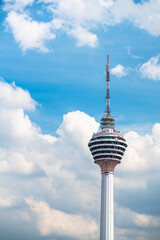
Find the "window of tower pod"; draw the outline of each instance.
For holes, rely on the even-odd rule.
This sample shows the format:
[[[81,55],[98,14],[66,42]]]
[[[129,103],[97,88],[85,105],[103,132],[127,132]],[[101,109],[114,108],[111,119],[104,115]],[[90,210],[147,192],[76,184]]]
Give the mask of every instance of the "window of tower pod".
[[[118,148],[116,146],[118,143],[118,138],[115,138],[115,148]]]

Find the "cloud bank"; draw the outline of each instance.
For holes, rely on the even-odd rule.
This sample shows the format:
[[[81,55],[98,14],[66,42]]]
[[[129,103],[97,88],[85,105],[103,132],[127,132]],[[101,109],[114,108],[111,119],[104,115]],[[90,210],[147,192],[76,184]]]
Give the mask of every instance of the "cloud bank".
[[[95,31],[100,27],[110,27],[122,23],[127,20],[133,23],[133,25],[148,32],[150,34],[156,37],[160,35],[160,4],[159,0],[141,1],[143,2],[137,4],[132,0],[86,0],[42,0],[38,1],[30,0],[25,1],[21,0],[11,1],[13,0],[4,0],[3,10],[7,11],[8,15],[5,21],[7,26],[12,32],[16,41],[23,51],[33,49],[43,52],[48,51],[47,42],[54,39],[57,33],[64,33],[75,38],[77,46],[85,46],[96,47],[98,44],[98,37]],[[36,19],[36,15],[31,14],[32,9],[36,8],[44,14],[50,15],[51,20],[47,22],[43,22]]]
[[[44,202],[39,202],[35,201],[32,199],[26,199],[26,202],[29,206],[32,212],[36,214],[37,218],[37,220],[38,228],[42,236],[47,236],[53,234],[51,233],[61,236],[66,236],[81,239],[95,239],[98,237],[94,234],[97,232],[97,225],[95,221],[91,220],[88,218],[84,219],[83,217],[79,215],[69,214],[53,209],[52,209]]]
[[[32,110],[36,107],[36,103],[27,91],[1,80],[0,97],[1,95],[0,108],[0,124],[1,128],[0,135],[0,206],[1,210],[0,223],[0,232],[5,234],[5,239],[10,239],[12,234],[12,239],[21,239],[21,233],[22,231],[25,239],[32,239],[33,233],[36,240],[43,236],[43,239],[54,238],[55,240],[62,239],[97,239],[99,232],[98,227],[99,223],[100,199],[100,169],[94,164],[87,145],[92,133],[98,131],[99,125],[95,120],[84,112],[76,111],[67,113],[63,116],[63,120],[57,131],[57,137],[50,135],[45,135],[39,127],[32,123],[26,111]],[[148,230],[153,233],[156,230],[155,240],[158,239],[160,222],[159,201],[160,197],[159,192],[159,186],[160,180],[159,173],[160,165],[159,161],[160,151],[160,124],[156,123],[153,127],[151,135],[140,136],[138,133],[131,131],[125,135],[128,144],[128,148],[121,164],[116,170],[115,177],[115,201],[116,205],[115,212],[116,234],[120,240],[125,239],[131,234],[130,239],[140,239],[143,235],[143,238],[149,240]],[[20,226],[24,226],[20,232]],[[14,230],[10,227],[14,225]]]

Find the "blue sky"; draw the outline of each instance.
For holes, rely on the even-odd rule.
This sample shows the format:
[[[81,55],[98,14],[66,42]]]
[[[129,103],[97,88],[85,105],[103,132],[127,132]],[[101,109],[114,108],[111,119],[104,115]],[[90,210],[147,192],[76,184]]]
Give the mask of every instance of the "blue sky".
[[[0,222],[4,221],[0,231],[4,239],[9,240],[11,235],[17,240],[25,235],[27,240],[32,239],[98,239],[100,188],[100,174],[98,168],[94,164],[86,144],[93,132],[98,130],[98,123],[105,112],[105,69],[107,54],[110,54],[111,80],[111,112],[116,121],[116,129],[122,131],[125,135],[129,146],[121,166],[117,168],[115,183],[115,238],[121,240],[131,239],[142,240],[158,240],[160,221],[159,200],[160,166],[159,162],[160,152],[160,93],[160,4],[158,0],[152,1],[110,0],[4,0],[1,3],[0,19],[1,23],[0,28],[1,33],[0,44],[0,122],[1,126],[0,157],[0,172],[1,176],[0,193],[0,208],[5,217],[0,217]],[[59,215],[63,220],[63,224],[55,223]],[[83,225],[81,232],[77,229],[79,224]],[[8,221],[15,228],[6,226]],[[66,193],[66,202],[62,201]],[[69,227],[65,227],[68,218]]]
[[[1,75],[6,81],[10,82],[15,81],[18,86],[28,89],[34,99],[38,101],[42,106],[32,118],[35,118],[42,127],[43,131],[47,133],[53,129],[53,125],[50,121],[55,119],[55,126],[57,127],[61,121],[62,115],[70,110],[74,110],[79,109],[93,116],[98,120],[104,111],[105,79],[104,72],[105,74],[106,54],[110,55],[111,68],[119,64],[130,69],[128,74],[122,78],[117,78],[115,75],[111,76],[112,112],[116,117],[123,115],[124,120],[122,124],[141,124],[142,122],[153,123],[157,121],[159,104],[158,103],[158,88],[159,82],[151,79],[143,78],[138,70],[139,66],[146,62],[152,57],[158,56],[159,52],[159,38],[152,35],[145,31],[134,26],[132,22],[125,20],[121,23],[114,26],[96,26],[93,32],[97,34],[98,40],[98,46],[93,48],[86,45],[79,47],[76,46],[76,40],[72,37],[68,36],[63,32],[58,32],[56,39],[44,43],[49,49],[49,53],[41,53],[39,49],[30,48],[23,51],[18,46],[11,31],[5,31],[4,20],[7,12],[2,14],[1,37],[1,46],[2,50],[1,59]],[[42,10],[42,4],[37,3],[27,8],[34,20],[42,21],[48,21],[50,18],[46,12]],[[45,123],[39,119],[44,119],[47,114],[49,121]],[[41,12],[42,17],[37,18],[36,10]],[[134,55],[141,57],[134,59]],[[119,106],[123,106],[120,111]]]

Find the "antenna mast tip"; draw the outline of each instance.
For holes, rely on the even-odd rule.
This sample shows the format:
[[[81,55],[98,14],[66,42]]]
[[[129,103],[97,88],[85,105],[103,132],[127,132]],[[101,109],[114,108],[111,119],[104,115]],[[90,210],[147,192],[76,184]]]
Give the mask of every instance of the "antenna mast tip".
[[[107,64],[109,64],[109,55],[107,55]]]

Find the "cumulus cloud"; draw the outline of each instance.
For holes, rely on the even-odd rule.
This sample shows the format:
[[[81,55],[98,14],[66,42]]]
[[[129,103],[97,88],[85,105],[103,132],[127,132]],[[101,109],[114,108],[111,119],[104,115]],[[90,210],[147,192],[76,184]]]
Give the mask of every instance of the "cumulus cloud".
[[[24,155],[21,153],[17,152],[13,152],[9,153],[10,152],[4,152],[4,149],[2,152],[2,155],[0,155],[0,173],[6,174],[13,174],[21,176],[30,176],[34,175],[35,176],[45,176],[45,175],[44,171],[41,170],[39,166],[35,164],[28,159],[25,159]]]
[[[84,113],[78,111],[65,115],[63,122],[57,131],[58,136],[57,138],[50,135],[43,134],[39,128],[30,121],[29,117],[24,111],[35,107],[35,103],[28,92],[22,89],[9,84],[4,81],[0,83],[5,93],[1,95],[2,101],[1,100],[0,123],[1,128],[0,135],[0,189],[6,188],[7,193],[0,197],[0,207],[13,207],[19,204],[23,209],[24,198],[33,195],[41,201],[42,199],[48,203],[55,203],[55,211],[48,207],[50,216],[54,213],[56,217],[64,217],[64,223],[59,226],[62,220],[48,224],[46,214],[41,222],[37,221],[38,226],[45,223],[46,228],[46,232],[39,228],[40,234],[45,235],[49,235],[56,231],[58,235],[68,236],[72,236],[78,239],[85,238],[89,239],[96,232],[97,226],[92,216],[82,216],[86,209],[95,209],[95,202],[91,203],[91,199],[98,198],[94,193],[98,185],[94,186],[86,177],[86,170],[92,179],[93,175],[93,164],[88,172],[88,167],[82,167],[86,160],[88,166],[92,163],[87,146],[89,139],[94,131],[97,131],[99,125],[95,120]],[[73,212],[73,216],[62,211],[56,210],[56,208],[69,208]],[[67,232],[67,223],[73,225],[73,229]],[[79,230],[79,225],[83,224],[83,232]],[[63,200],[62,195],[65,195],[65,203]],[[82,214],[77,214],[79,208]],[[78,175],[74,170],[78,168]],[[12,103],[12,94],[14,97]],[[90,189],[88,193],[88,185]]]
[[[159,157],[159,150],[158,152],[160,142],[159,141],[160,124],[156,123],[153,127],[151,135],[146,134],[145,136],[141,136],[137,133],[135,132],[131,132],[131,131],[126,134],[125,135],[128,144],[128,148],[124,157],[125,164],[123,164],[122,170],[127,171],[134,172],[138,172],[142,171],[147,172],[145,171],[155,170],[160,168],[160,164],[158,159]],[[153,158],[154,160],[154,164],[151,164],[151,159]]]
[[[156,23],[160,22],[160,18],[159,14],[160,4],[158,0],[154,1],[155,0],[147,1],[143,1],[140,3],[136,4],[134,1],[130,0],[126,0],[120,1],[122,0],[117,0],[111,9],[111,14],[112,18],[108,21],[110,25],[114,25],[123,22],[124,20],[128,20],[130,21],[137,27],[145,30],[151,34],[155,36],[159,36],[160,34],[160,29],[159,25],[157,26],[156,27]]]
[[[101,22],[106,19],[105,12],[107,15],[107,11],[114,5],[114,1],[112,0],[106,0],[108,1],[102,0],[86,0],[88,1],[83,0],[79,1],[80,0],[48,0],[41,0],[41,2],[48,3],[50,3],[50,9],[55,13],[58,18],[63,19],[67,23],[73,25],[78,25],[82,26],[86,24],[87,23],[92,24],[92,22]]]
[[[18,109],[18,108],[26,110],[34,110],[36,106],[36,101],[32,99],[28,91],[16,86],[14,82],[11,85],[6,82],[2,80],[0,82],[0,107],[12,109]]]
[[[115,75],[119,78],[127,75],[128,73],[128,68],[126,68],[120,64],[119,64],[110,70],[111,74]]]
[[[58,17],[63,19],[68,22],[72,21],[72,23],[82,25],[87,25],[91,28],[97,24],[108,25],[112,26],[120,23],[126,20],[132,21],[134,25],[142,29],[146,30],[150,33],[158,37],[160,33],[160,28],[158,22],[160,22],[159,9],[160,11],[160,4],[158,0],[144,1],[138,4],[131,0],[115,0],[117,1],[109,0],[106,1],[102,0],[95,0],[93,1],[89,0],[85,1],[85,0],[80,1],[66,0],[68,1],[60,0],[61,1],[53,0],[42,0],[42,2],[48,3],[52,4],[49,6]],[[56,7],[54,6],[56,2]]]
[[[17,200],[16,197],[8,192],[7,191],[5,188],[0,188],[0,207],[9,207],[13,206],[16,200]]]
[[[37,222],[39,230],[43,236],[54,234],[61,236],[67,236],[76,238],[81,239],[97,239],[97,232],[98,228],[96,222],[86,217],[82,217],[81,215],[68,214],[54,209],[52,209],[44,202],[38,202],[30,198],[29,197],[26,201],[30,208],[36,215],[37,218]]]
[[[92,118],[86,114],[77,110],[78,111],[71,112],[63,116],[63,121],[58,130],[57,131],[57,132],[65,142],[67,139],[68,141],[73,143],[74,144],[78,144],[77,148],[85,150],[85,152],[88,156],[88,145],[89,137],[91,137],[93,133],[98,131],[99,125],[95,120],[96,119]]]
[[[144,78],[146,78],[156,80],[160,80],[160,65],[159,61],[160,57],[158,56],[154,57],[153,57],[146,62],[147,63],[142,64],[139,70],[140,70],[140,72]]]
[[[25,51],[29,49],[37,49],[41,51],[42,52],[47,52],[48,48],[45,46],[46,42],[47,41],[55,38],[55,34],[51,31],[51,24],[49,23],[35,21],[32,19],[26,14],[22,13],[18,13],[14,11],[10,11],[6,19],[6,25],[11,28],[12,31],[15,39],[19,44],[23,51]]]
[[[149,1],[147,1],[142,3],[141,5],[137,5],[135,9],[134,16],[133,15],[134,21],[133,19],[135,26],[136,26],[142,29],[144,29],[148,31],[151,34],[155,36],[159,36],[160,34],[160,29],[159,25],[160,21],[160,17],[159,13],[160,7],[160,2],[157,0],[155,1],[153,0]],[[158,26],[155,25],[158,23]]]
[[[6,94],[1,95],[1,99],[0,124],[1,128],[0,135],[0,205],[3,210],[5,217],[0,216],[0,222],[3,222],[3,228],[8,233],[12,225],[16,226],[14,234],[18,240],[17,234],[20,234],[19,226],[25,226],[23,232],[29,240],[36,231],[37,239],[43,237],[45,240],[54,235],[55,240],[68,238],[79,239],[92,239],[97,238],[97,227],[99,223],[100,199],[100,175],[99,168],[94,164],[87,145],[92,133],[98,131],[99,125],[94,118],[81,111],[76,111],[68,113],[63,116],[63,120],[57,131],[57,137],[50,135],[45,135],[38,126],[32,123],[28,115],[25,111],[28,109],[34,109],[35,103],[28,92],[22,89],[6,83],[4,81],[1,83]],[[149,228],[155,230],[159,233],[159,228],[160,224],[159,219],[160,215],[159,210],[159,185],[160,179],[159,175],[160,137],[160,124],[158,123],[153,126],[152,135],[141,136],[135,132],[129,132],[124,136],[127,140],[128,148],[122,161],[115,174],[115,193],[116,209],[115,210],[116,232],[118,228],[121,233],[121,239],[126,239],[128,235],[128,228],[131,232],[134,226],[136,237],[131,239],[137,239],[144,234],[145,239],[149,240],[149,236],[145,235],[144,229]],[[139,213],[138,204],[140,193],[143,207]],[[149,204],[153,197],[156,197],[154,206],[156,210],[157,217],[152,208],[154,204]],[[146,192],[153,191],[152,194],[148,194],[147,197],[141,193]],[[13,100],[15,104],[11,104],[12,98],[14,94]],[[8,225],[8,220],[12,223]]]
[[[96,33],[96,29],[101,26],[104,27],[113,26],[121,23],[126,20],[130,21],[137,27],[146,31],[155,36],[160,36],[160,17],[159,13],[160,9],[160,5],[159,0],[141,1],[143,2],[137,4],[132,0],[115,0],[117,1],[109,0],[75,0],[42,0],[38,1],[29,0],[25,1],[21,0],[5,0],[4,10],[8,11],[8,16],[6,20],[7,25],[11,28],[15,39],[23,50],[32,49],[37,49],[43,52],[47,52],[46,42],[55,38],[55,34],[57,31],[64,32],[68,35],[73,36],[77,41],[76,46],[82,46],[87,45],[91,47],[96,47],[98,42],[98,37]],[[47,13],[52,19],[48,22],[40,22],[35,19],[33,20],[29,15],[29,10],[25,8],[29,5],[31,9],[36,4],[43,4],[44,9],[49,11]],[[138,57],[133,55],[134,57]]]
[[[82,46],[87,45],[91,47],[96,47],[98,43],[98,40],[97,35],[92,33],[81,27],[80,27],[73,29],[68,32],[68,34],[74,36],[77,40],[77,46]]]
[[[13,10],[23,10],[26,6],[30,5],[29,6],[33,4],[34,0],[3,0],[4,4],[5,4],[4,6],[4,10],[8,10],[6,11]]]
[[[31,141],[36,141],[37,138],[40,138],[41,134],[39,128],[35,126],[33,126],[28,116],[23,112],[26,110],[34,110],[37,104],[37,102],[32,99],[28,91],[16,86],[13,82],[11,85],[4,81],[0,81],[0,110],[1,108],[0,115],[1,134],[0,162],[0,173],[10,173],[23,175],[38,174],[43,175],[43,172],[38,165],[33,163],[27,158],[17,149],[17,145],[21,146],[21,147],[25,144],[30,144]]]
[[[150,215],[142,214],[134,212],[127,208],[119,207],[116,206],[116,213],[118,217],[117,218],[117,223],[119,226],[128,227],[132,227],[136,226],[146,228],[154,228],[159,226],[160,224],[160,217],[154,216],[154,217]]]

